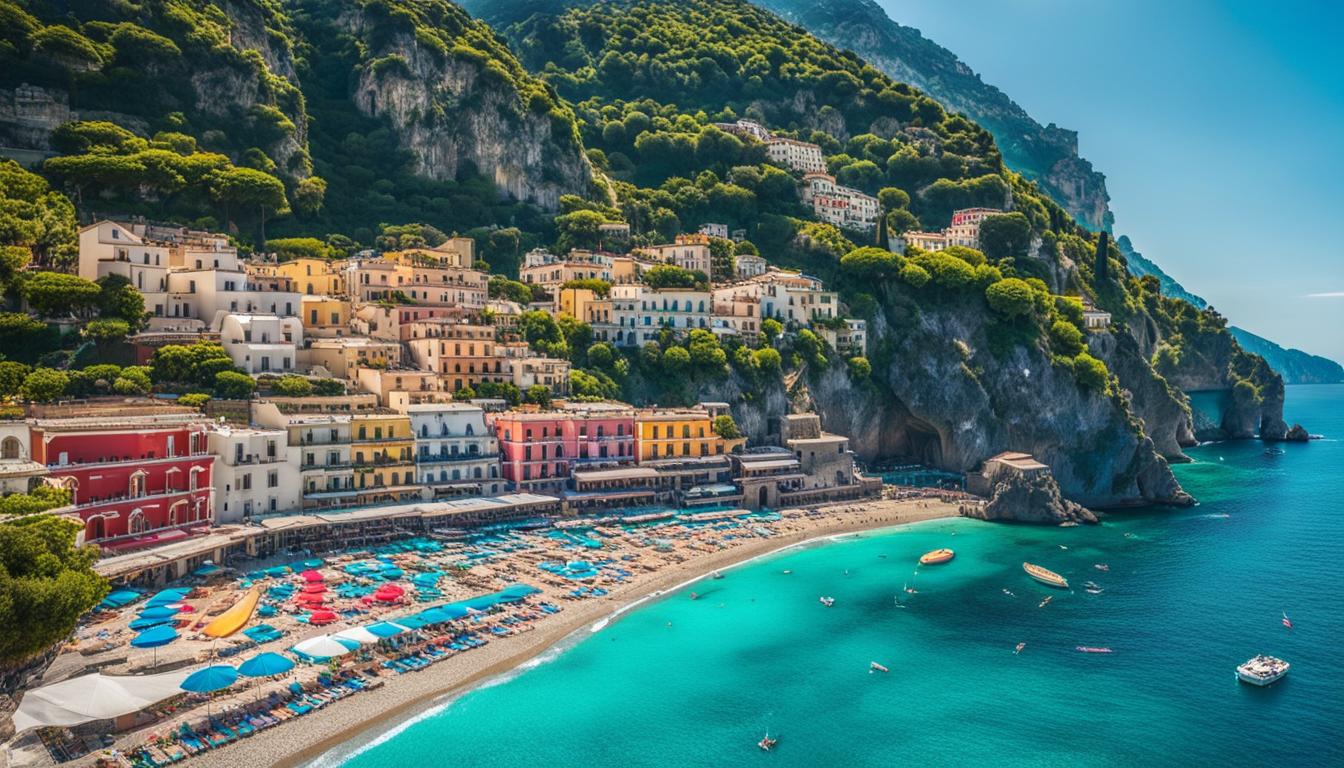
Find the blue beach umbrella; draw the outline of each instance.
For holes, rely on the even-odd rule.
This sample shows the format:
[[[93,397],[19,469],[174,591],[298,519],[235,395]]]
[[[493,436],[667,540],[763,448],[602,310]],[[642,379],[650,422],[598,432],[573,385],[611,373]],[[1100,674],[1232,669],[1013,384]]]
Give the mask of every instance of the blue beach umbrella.
[[[370,633],[382,638],[389,638],[404,633],[408,628],[389,622],[379,622],[365,627]]]
[[[192,590],[189,588],[164,589],[147,600],[147,606],[156,606],[179,602]]]
[[[176,615],[180,610],[171,604],[163,605],[150,606],[139,612],[138,617],[144,619],[161,619],[170,618]]]
[[[133,647],[142,648],[156,648],[173,642],[178,636],[177,632],[172,626],[161,625],[153,627],[142,632],[132,639],[130,643]]]
[[[244,675],[251,677],[263,677],[282,674],[294,668],[294,662],[285,657],[273,652],[264,652],[244,662],[237,670]]]
[[[138,632],[144,630],[154,627],[173,623],[173,618],[137,618],[129,623],[129,628]]]
[[[313,558],[302,562],[303,569],[315,569],[321,567],[325,561],[320,558]]]
[[[200,669],[190,675],[181,683],[180,688],[185,691],[197,693],[208,693],[226,688],[238,680],[238,670],[228,665],[215,665]]]

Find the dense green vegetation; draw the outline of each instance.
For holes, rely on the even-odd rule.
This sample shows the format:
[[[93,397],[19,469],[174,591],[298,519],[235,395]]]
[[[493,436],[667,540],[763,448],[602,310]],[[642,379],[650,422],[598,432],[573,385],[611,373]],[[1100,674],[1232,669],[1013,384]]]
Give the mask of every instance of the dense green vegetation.
[[[80,617],[94,606],[108,591],[107,583],[91,569],[99,554],[96,547],[75,547],[75,540],[82,527],[78,523],[53,516],[35,514],[0,522],[0,662],[20,661],[67,637]]]

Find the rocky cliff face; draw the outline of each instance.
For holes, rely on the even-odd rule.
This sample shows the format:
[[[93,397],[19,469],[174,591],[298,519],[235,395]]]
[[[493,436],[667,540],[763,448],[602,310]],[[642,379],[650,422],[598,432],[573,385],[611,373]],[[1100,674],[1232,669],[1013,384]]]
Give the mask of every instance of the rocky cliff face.
[[[363,9],[349,9],[334,22],[342,32],[359,39],[363,57],[354,75],[352,98],[360,112],[389,120],[402,146],[414,155],[417,174],[440,180],[454,179],[467,165],[493,179],[501,193],[554,210],[562,194],[585,194],[593,172],[575,130],[572,114],[523,71],[506,51],[494,52],[505,61],[451,44],[467,32],[489,35],[488,29],[457,8],[453,24],[464,25],[460,30],[440,19],[435,27],[416,27],[394,24]],[[522,86],[535,87],[529,98]]]
[[[809,382],[810,399],[829,430],[850,435],[854,449],[864,458],[903,457],[953,471],[969,472],[990,456],[1005,450],[1026,451],[1050,466],[1066,497],[1088,506],[1105,507],[1149,503],[1181,503],[1185,499],[1165,459],[1120,398],[1080,389],[1070,371],[1056,367],[1039,347],[1017,345],[1000,357],[991,352],[984,316],[952,307],[924,307],[894,325],[892,317],[902,317],[901,299],[889,292],[883,298],[888,311],[873,323],[870,355],[878,385],[854,385],[842,368],[835,366]]]

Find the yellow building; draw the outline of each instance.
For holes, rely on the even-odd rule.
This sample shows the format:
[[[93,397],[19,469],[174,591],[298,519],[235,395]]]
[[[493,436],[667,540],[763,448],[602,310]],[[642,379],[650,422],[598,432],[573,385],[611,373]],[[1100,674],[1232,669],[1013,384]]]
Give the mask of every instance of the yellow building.
[[[266,263],[250,264],[246,267],[250,278],[257,280],[264,278],[286,278],[290,286],[288,290],[311,296],[346,296],[346,288],[344,270],[346,263],[342,261],[330,261],[312,258],[298,258],[274,264]]]
[[[420,496],[421,488],[415,487],[414,442],[409,417],[403,414],[376,412],[355,414],[351,418],[351,462],[354,468],[354,485],[361,493],[361,501],[369,502],[399,500]]]
[[[597,294],[592,289],[578,288],[560,288],[555,295],[557,312],[571,317],[584,322],[589,314],[589,306],[598,300]]]
[[[350,304],[346,299],[323,295],[303,295],[301,301],[302,310],[301,319],[305,336],[325,338],[348,336],[350,332]]]
[[[712,428],[712,418],[707,410],[688,409],[684,410],[640,410],[636,415],[637,454],[640,462],[679,458],[694,458],[726,454],[745,443],[743,438],[728,440],[715,433]]]

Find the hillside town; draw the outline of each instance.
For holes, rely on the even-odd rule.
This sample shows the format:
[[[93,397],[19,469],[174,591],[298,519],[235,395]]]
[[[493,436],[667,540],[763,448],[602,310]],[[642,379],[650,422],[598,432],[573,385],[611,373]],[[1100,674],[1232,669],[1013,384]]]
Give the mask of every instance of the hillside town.
[[[138,221],[99,220],[79,231],[79,276],[92,280],[121,275],[144,296],[145,328],[127,339],[142,364],[166,347],[218,343],[236,369],[261,382],[298,376],[317,386],[300,396],[266,392],[245,400],[213,400],[201,409],[166,396],[82,398],[27,405],[24,420],[3,423],[5,491],[26,491],[41,483],[69,490],[70,505],[53,512],[80,522],[84,542],[101,546],[101,570],[116,579],[161,581],[188,572],[206,560],[222,562],[234,551],[257,552],[255,537],[299,517],[357,511],[362,521],[394,516],[417,504],[440,524],[502,520],[535,513],[583,513],[623,508],[756,509],[833,502],[875,495],[881,484],[858,473],[846,438],[826,432],[815,413],[773,419],[768,434],[740,435],[727,403],[708,402],[685,408],[639,408],[617,401],[571,397],[571,362],[539,352],[524,339],[517,322],[528,311],[591,325],[594,341],[629,348],[657,342],[663,333],[705,332],[755,348],[765,345],[768,320],[788,333],[808,329],[845,356],[864,354],[865,321],[844,316],[838,296],[814,277],[773,267],[760,257],[738,256],[730,273],[711,281],[711,238],[698,232],[622,254],[576,250],[562,256],[535,249],[524,257],[519,281],[545,300],[522,303],[491,294],[489,273],[478,268],[473,239],[454,237],[438,245],[337,259],[243,257],[224,235]],[[696,277],[693,285],[652,286],[646,275],[668,265]],[[495,395],[504,387],[526,395],[521,403]],[[220,548],[220,531],[230,531],[235,543]]]

